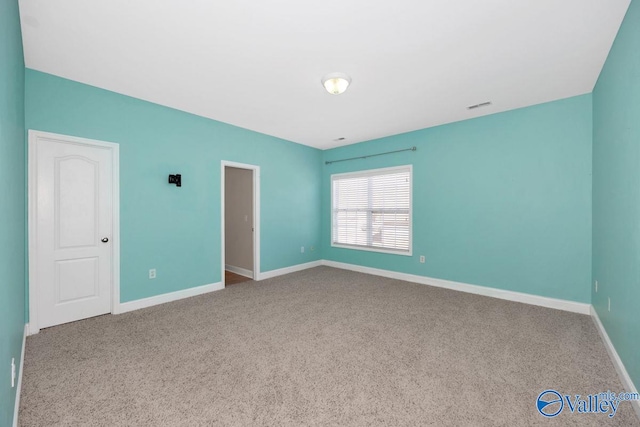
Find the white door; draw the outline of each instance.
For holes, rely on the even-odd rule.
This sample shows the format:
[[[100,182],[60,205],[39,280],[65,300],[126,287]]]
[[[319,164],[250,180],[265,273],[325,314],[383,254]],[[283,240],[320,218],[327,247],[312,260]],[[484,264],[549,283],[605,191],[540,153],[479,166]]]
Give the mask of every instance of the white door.
[[[35,162],[30,163],[30,167],[35,167],[35,173],[31,175],[35,180],[34,202],[35,238],[35,294],[37,329],[108,313],[111,309],[113,210],[113,150],[109,147],[82,144],[73,139],[37,134],[32,140]]]

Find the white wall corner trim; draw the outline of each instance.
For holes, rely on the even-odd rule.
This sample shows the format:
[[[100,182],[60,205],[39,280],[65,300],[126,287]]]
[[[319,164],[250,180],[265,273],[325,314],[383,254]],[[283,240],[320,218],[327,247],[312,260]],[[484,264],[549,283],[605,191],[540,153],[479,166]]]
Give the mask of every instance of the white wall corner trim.
[[[14,411],[13,422],[13,427],[18,427],[18,420],[20,404],[21,387],[22,383],[24,362],[26,337],[29,335],[29,324],[25,324],[24,329],[20,359],[18,377],[16,392]]]
[[[322,265],[390,278],[458,291],[506,300],[534,305],[582,314],[590,314],[590,304],[546,297],[488,287],[457,282],[398,272],[351,264],[327,260],[323,260]]]
[[[316,267],[323,265],[323,261],[321,260],[314,261],[295,265],[279,269],[272,270],[264,272],[260,272],[255,280],[264,280],[279,276],[296,272]]]
[[[246,269],[227,264],[225,264],[225,270],[235,273],[239,275],[253,279],[253,271]]]
[[[626,392],[633,393],[639,393],[633,382],[607,333],[594,307],[590,305],[590,311],[591,317],[602,340],[621,381]],[[638,417],[640,420],[640,401],[636,400],[630,402]]]
[[[119,313],[124,313],[157,305],[166,303],[207,293],[224,289],[224,285],[220,282],[217,283],[209,284],[177,291],[123,303],[120,303],[119,307],[120,309]]]

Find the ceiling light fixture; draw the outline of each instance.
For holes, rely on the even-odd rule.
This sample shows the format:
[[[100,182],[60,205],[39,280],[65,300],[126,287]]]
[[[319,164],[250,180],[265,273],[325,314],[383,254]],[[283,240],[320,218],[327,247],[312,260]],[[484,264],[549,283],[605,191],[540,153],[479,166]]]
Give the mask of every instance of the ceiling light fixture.
[[[347,75],[343,73],[335,72],[337,73],[331,73],[327,75],[322,79],[322,83],[325,88],[330,94],[337,95],[341,94],[346,91],[347,88],[351,82],[351,78]]]

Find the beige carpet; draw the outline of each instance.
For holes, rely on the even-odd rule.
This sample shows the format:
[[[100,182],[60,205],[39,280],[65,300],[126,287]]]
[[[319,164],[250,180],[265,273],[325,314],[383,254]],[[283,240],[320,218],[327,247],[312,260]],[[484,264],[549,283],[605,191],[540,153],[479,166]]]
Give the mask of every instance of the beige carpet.
[[[21,426],[119,426],[302,425],[477,426],[640,425],[628,401],[621,404],[615,418],[592,414],[570,414],[567,409],[555,419],[542,418],[534,404],[539,393],[549,387],[568,394],[582,394],[623,390],[590,317],[323,267],[259,282],[245,282],[217,292],[118,316],[108,315],[47,329],[27,339],[20,417]]]

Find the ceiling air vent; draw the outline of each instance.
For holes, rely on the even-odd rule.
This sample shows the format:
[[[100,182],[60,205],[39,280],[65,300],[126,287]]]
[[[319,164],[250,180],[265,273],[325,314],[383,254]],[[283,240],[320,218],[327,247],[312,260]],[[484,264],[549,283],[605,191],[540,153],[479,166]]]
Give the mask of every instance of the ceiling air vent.
[[[484,102],[479,104],[473,105],[467,107],[468,110],[472,110],[483,107],[489,106],[493,103],[489,101],[488,102]]]

